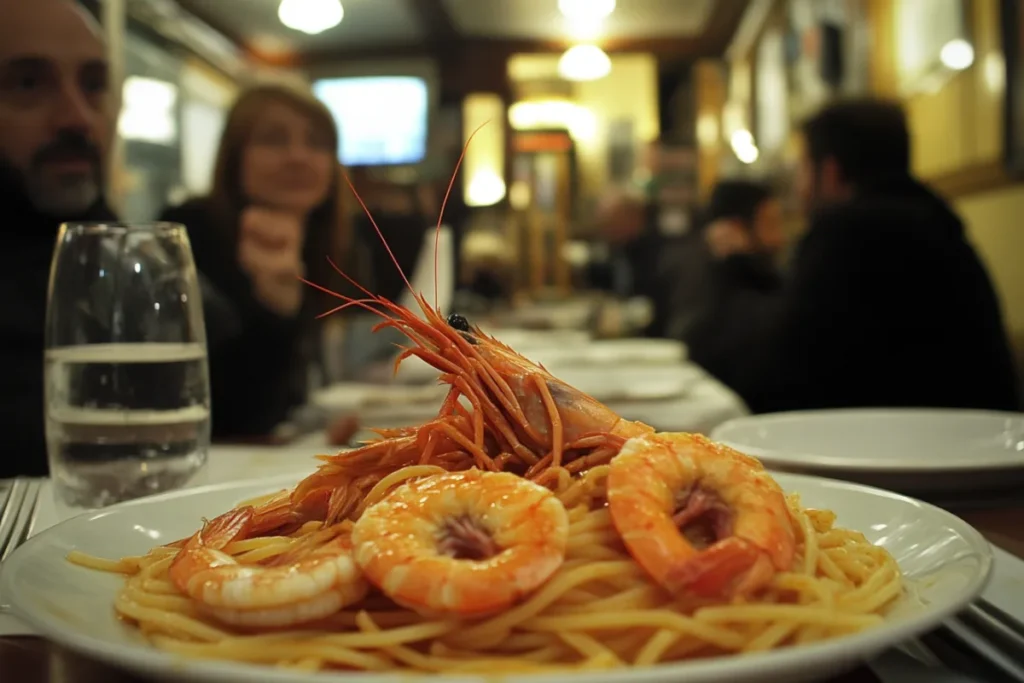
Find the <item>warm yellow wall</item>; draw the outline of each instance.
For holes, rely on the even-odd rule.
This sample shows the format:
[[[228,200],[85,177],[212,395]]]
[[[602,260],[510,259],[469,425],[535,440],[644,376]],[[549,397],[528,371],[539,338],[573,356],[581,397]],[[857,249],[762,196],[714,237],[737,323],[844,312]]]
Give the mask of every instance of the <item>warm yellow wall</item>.
[[[936,93],[916,96],[907,103],[907,110],[914,136],[913,168],[924,177],[934,177],[956,172],[971,166],[999,161],[1002,153],[1002,104],[1005,88],[1002,73],[1002,55],[999,33],[999,13],[998,0],[977,0],[966,5],[973,10],[969,20],[973,30],[975,61],[973,66],[957,75]]]
[[[974,0],[965,5],[971,9],[969,20],[975,52],[975,64],[945,84],[938,92],[916,96],[906,103],[914,144],[913,164],[916,173],[940,187],[953,175],[979,172],[1002,163],[1004,75],[999,32],[999,0]],[[1024,234],[1019,217],[1024,216],[1024,185],[1017,183],[997,190],[961,196],[953,203],[969,228],[969,237],[987,266],[1000,295],[1010,333],[1017,343],[1019,353],[1024,354],[1024,270],[1018,266],[1024,251]],[[871,0],[875,33],[881,41],[874,50],[873,85],[880,94],[895,95],[894,75],[890,62],[893,50],[886,44],[898,30],[892,26],[880,26],[878,22],[891,15],[891,0]]]
[[[612,71],[603,79],[573,84],[571,97],[566,98],[582,111],[576,117],[582,125],[572,125],[568,122],[552,120],[538,123],[538,127],[566,127],[575,139],[581,192],[585,197],[595,197],[606,189],[608,167],[609,129],[614,122],[621,119],[632,120],[638,163],[642,160],[644,144],[657,138],[660,133],[658,101],[657,62],[652,54],[612,54]],[[514,56],[509,62],[509,76],[515,81],[557,78],[558,55],[527,54]],[[559,100],[562,96],[537,99]]]
[[[575,102],[593,112],[596,125],[592,139],[578,142],[581,182],[585,194],[595,195],[605,187],[607,176],[608,131],[611,124],[618,119],[632,119],[639,162],[643,143],[653,141],[659,134],[657,63],[655,58],[648,54],[622,54],[612,56],[612,71],[607,77],[594,81],[579,83],[575,89]]]
[[[1024,351],[1024,272],[1021,266],[1021,258],[1024,254],[1024,230],[1021,225],[1021,218],[1024,214],[1024,186],[1016,185],[999,190],[968,196],[956,202],[956,208],[968,226],[971,240],[984,260],[999,291],[1011,336],[1016,340],[1019,350]]]

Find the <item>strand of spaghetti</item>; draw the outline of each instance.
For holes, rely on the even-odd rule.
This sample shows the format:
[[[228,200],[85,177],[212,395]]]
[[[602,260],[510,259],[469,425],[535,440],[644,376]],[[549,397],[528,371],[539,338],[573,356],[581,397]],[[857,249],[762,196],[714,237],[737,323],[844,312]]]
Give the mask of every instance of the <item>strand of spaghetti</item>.
[[[610,611],[617,611],[623,609],[637,608],[644,609],[653,609],[665,604],[666,600],[665,594],[654,586],[641,585],[601,598],[596,598],[572,608],[573,613],[586,613]]]
[[[632,662],[637,666],[649,666],[657,663],[668,649],[680,639],[680,633],[669,630],[657,630],[643,646]]]
[[[537,616],[523,622],[523,628],[542,631],[557,632],[576,630],[585,631],[616,629],[626,627],[645,627],[669,630],[699,638],[724,649],[737,650],[742,647],[745,641],[742,635],[730,630],[667,610],[622,610],[615,612],[568,616]]]
[[[105,572],[129,574],[138,570],[138,566],[139,558],[131,557],[127,557],[116,560],[112,560],[90,556],[76,550],[68,552],[67,560],[74,564],[87,568]]]
[[[846,585],[852,586],[852,582],[846,574],[837,565],[828,552],[823,552],[818,554],[818,567],[826,577],[836,580]]]
[[[861,628],[879,623],[883,617],[873,614],[869,615],[851,614],[820,608],[801,605],[777,605],[747,604],[745,605],[731,605],[727,607],[706,607],[698,611],[694,617],[698,621],[710,624],[783,620],[826,625]]]
[[[548,637],[549,642],[525,651],[515,653],[516,658],[520,660],[527,660],[531,662],[544,663],[554,662],[565,657],[565,648],[561,643],[551,644]],[[443,642],[434,642],[430,648],[430,654],[434,656],[466,660],[478,657],[478,653],[449,646]]]
[[[815,601],[831,608],[834,602],[834,594],[819,578],[806,574],[793,574],[787,573],[778,576],[773,580],[772,585],[776,590],[796,592],[810,601]]]
[[[434,671],[456,670],[465,667],[465,663],[463,662],[424,655],[410,648],[399,645],[393,645],[380,648],[396,659],[421,670]],[[524,663],[513,660],[504,660],[500,658],[486,658],[477,664],[491,669],[498,668],[523,666]],[[367,612],[361,611],[357,617],[357,624],[364,632],[377,633],[379,629]]]
[[[798,624],[791,622],[787,622],[783,621],[772,624],[758,635],[748,642],[742,650],[748,652],[766,651],[777,647],[783,640],[791,635],[796,629]]]
[[[803,570],[805,574],[812,574],[817,565],[819,549],[817,543],[817,535],[814,530],[808,517],[801,512],[795,516],[797,523],[797,528],[800,530],[804,544],[804,553]]]
[[[147,622],[161,625],[167,629],[180,632],[200,641],[218,641],[229,636],[229,632],[213,627],[203,622],[180,613],[142,606],[129,600],[126,596],[119,595],[115,603],[115,608],[117,612],[138,622]]]
[[[535,616],[569,590],[583,583],[618,573],[637,571],[633,563],[625,560],[590,564],[578,569],[564,570],[556,575],[540,590],[524,602],[497,616],[475,625],[471,632],[467,634],[467,646],[501,636],[510,630],[515,625]]]
[[[258,647],[239,639],[227,639],[214,643],[188,643],[163,636],[155,635],[154,639],[162,648],[174,653],[197,658],[212,659],[228,658],[238,661],[256,663],[273,663],[286,659],[311,659],[373,671],[383,671],[393,668],[390,661],[373,654],[329,644],[323,641],[303,642],[299,640],[276,643],[260,643]]]
[[[624,662],[611,650],[592,637],[584,633],[576,632],[566,632],[557,634],[560,639],[572,648],[588,659],[605,659],[617,666],[623,666]]]
[[[410,479],[445,473],[443,468],[432,465],[417,465],[403,468],[385,476],[371,488],[364,497],[359,509],[361,510],[380,501],[390,489]]]

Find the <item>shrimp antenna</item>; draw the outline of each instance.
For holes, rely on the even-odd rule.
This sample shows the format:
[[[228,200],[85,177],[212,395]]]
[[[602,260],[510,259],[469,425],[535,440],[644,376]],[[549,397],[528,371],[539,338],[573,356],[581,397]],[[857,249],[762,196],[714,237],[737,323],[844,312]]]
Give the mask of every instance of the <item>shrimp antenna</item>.
[[[435,233],[434,256],[434,308],[438,310],[438,298],[439,294],[438,277],[439,241],[440,231],[447,203],[470,143],[475,135],[486,125],[491,122],[488,120],[476,127],[468,137],[461,151],[448,185],[440,208]]]
[[[369,209],[363,201],[347,173],[342,170],[342,174],[345,180],[359,204],[370,221],[372,226],[376,232],[408,289],[414,298],[419,300],[409,281],[392,251]]]

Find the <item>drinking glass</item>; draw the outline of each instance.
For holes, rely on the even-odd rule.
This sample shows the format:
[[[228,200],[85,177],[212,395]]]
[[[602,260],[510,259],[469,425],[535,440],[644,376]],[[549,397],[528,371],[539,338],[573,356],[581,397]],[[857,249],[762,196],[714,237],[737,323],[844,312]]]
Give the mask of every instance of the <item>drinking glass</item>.
[[[199,476],[206,464],[210,437],[210,400],[205,331],[200,290],[188,236],[183,225],[171,223],[148,224],[81,223],[61,225],[51,266],[45,329],[45,420],[48,457],[58,509],[92,509],[180,487]]]

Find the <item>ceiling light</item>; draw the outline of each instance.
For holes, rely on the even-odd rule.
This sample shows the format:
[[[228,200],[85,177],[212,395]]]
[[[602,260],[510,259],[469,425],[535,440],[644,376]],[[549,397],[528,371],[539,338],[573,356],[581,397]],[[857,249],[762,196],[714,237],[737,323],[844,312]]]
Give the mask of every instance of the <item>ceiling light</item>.
[[[282,0],[279,6],[278,15],[282,24],[289,28],[311,35],[316,35],[336,26],[341,22],[344,16],[344,11],[340,0]]]
[[[603,19],[613,12],[616,6],[616,0],[559,0],[558,5],[560,12],[567,18],[576,20],[583,19]]]
[[[734,132],[730,141],[733,152],[740,161],[745,164],[753,164],[759,158],[759,151],[755,143],[754,137],[749,130],[741,129]]]
[[[968,68],[974,62],[974,49],[968,41],[961,39],[955,39],[948,42],[941,48],[940,55],[941,62],[948,68],[954,70],[962,70]]]
[[[565,79],[575,81],[587,81],[600,79],[608,75],[611,70],[611,61],[608,55],[600,48],[594,45],[577,45],[568,49],[561,57],[558,64],[559,73]]]
[[[740,161],[745,164],[752,164],[757,161],[759,155],[759,151],[757,147],[752,145],[735,149],[734,152],[739,160]]]

